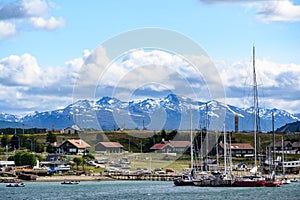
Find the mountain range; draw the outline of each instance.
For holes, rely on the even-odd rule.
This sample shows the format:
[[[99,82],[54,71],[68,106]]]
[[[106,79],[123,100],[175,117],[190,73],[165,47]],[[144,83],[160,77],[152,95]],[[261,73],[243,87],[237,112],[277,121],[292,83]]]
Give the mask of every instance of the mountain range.
[[[4,128],[8,127],[15,128],[29,128],[33,127],[59,130],[76,124],[83,129],[108,130],[126,129],[171,130],[186,130],[191,128],[196,129],[207,128],[210,130],[216,130],[220,131],[224,129],[224,124],[227,131],[231,131],[235,130],[235,116],[238,116],[238,131],[249,131],[253,130],[253,108],[240,108],[215,101],[201,102],[190,99],[177,96],[174,94],[170,94],[163,98],[156,99],[148,98],[147,99],[124,102],[112,97],[103,97],[97,101],[87,100],[80,100],[73,103],[62,109],[44,112],[36,112],[20,117],[10,114],[4,113],[0,113],[0,128]],[[274,113],[274,124],[276,129],[288,123],[299,121],[300,114],[292,114],[284,110],[259,108],[259,125],[258,129],[264,132],[272,131],[272,113]]]

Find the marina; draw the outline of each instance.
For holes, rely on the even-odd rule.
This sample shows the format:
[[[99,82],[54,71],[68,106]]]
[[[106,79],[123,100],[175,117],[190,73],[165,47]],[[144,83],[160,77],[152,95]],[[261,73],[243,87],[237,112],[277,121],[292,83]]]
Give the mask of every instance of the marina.
[[[0,184],[0,194],[2,199],[54,199],[62,199],[66,200],[73,199],[110,199],[174,199],[175,196],[178,199],[213,199],[217,200],[222,199],[229,199],[233,200],[240,199],[288,199],[294,200],[299,199],[300,193],[300,184],[296,183],[288,184],[281,187],[268,187],[263,188],[259,187],[251,188],[242,188],[204,187],[175,187],[172,182],[158,181],[90,181],[86,181],[79,184],[68,187],[62,186],[60,182],[28,182],[24,188],[6,188],[4,184]],[[111,188],[115,188],[113,192]]]

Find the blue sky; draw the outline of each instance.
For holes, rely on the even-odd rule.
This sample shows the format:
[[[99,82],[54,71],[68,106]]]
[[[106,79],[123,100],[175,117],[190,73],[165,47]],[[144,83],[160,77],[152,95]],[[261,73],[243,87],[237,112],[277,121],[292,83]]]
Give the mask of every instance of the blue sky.
[[[245,86],[251,86],[250,78],[252,51],[252,44],[256,45],[256,63],[260,93],[262,97],[260,105],[269,108],[277,108],[300,113],[299,91],[300,85],[300,38],[300,0],[269,0],[265,1],[257,0],[252,1],[232,0],[189,0],[141,1],[135,0],[123,1],[63,1],[21,0],[17,1],[6,0],[0,2],[0,112],[15,113],[19,114],[37,111],[52,110],[66,106],[73,102],[73,87],[86,60],[97,62],[91,58],[100,52],[99,45],[127,31],[149,27],[153,27],[175,31],[191,39],[204,49],[218,70],[225,90],[227,103],[241,107],[248,106],[249,102],[245,101]],[[123,75],[140,65],[142,57],[149,64],[172,66],[177,64],[167,59],[178,59],[161,52],[150,53],[145,51],[138,51],[132,54],[126,55],[131,62],[117,63],[116,71],[111,70],[111,74],[119,73]],[[158,87],[152,85],[144,88],[149,92],[149,97],[161,91]],[[117,81],[103,84],[102,91],[106,91],[115,87]],[[157,84],[169,91],[176,86],[170,81],[169,85]],[[151,81],[151,77],[145,76],[144,80]],[[139,76],[148,71],[138,71]],[[107,94],[100,91],[99,96]],[[136,86],[142,83],[130,84]],[[157,79],[158,83],[164,79]],[[134,75],[129,77],[135,79]]]

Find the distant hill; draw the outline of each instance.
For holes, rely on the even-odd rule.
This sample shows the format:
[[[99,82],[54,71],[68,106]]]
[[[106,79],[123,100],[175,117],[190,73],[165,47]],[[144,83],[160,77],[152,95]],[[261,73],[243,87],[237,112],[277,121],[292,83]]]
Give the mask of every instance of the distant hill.
[[[298,122],[289,123],[277,129],[275,132],[280,133],[300,133],[300,121],[296,121]]]

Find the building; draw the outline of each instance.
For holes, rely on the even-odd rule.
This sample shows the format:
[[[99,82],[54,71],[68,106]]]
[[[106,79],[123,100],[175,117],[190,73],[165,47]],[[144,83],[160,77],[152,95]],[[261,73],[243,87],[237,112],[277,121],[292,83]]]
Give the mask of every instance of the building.
[[[101,153],[122,153],[123,151],[123,145],[122,145],[118,142],[100,142],[95,145],[95,151]]]
[[[295,153],[295,154],[299,154],[300,152],[300,142],[293,142],[292,144],[292,148]]]
[[[76,125],[71,126],[73,127],[68,127],[62,130],[62,133],[67,134],[77,134],[81,132],[80,128]]]
[[[251,144],[247,143],[231,143],[231,147],[230,144],[227,144],[227,152],[229,156],[230,149],[233,157],[253,157],[254,155],[254,149]],[[217,146],[219,146],[219,154],[222,155],[224,154],[224,145],[225,144],[221,143]]]
[[[186,152],[187,149],[190,148],[190,141],[171,141],[173,140],[165,141],[163,140],[162,142],[154,145],[150,148],[150,150],[155,151],[159,153],[182,153]]]
[[[58,145],[56,152],[58,153],[65,154],[82,154],[89,153],[90,151],[90,145],[88,143],[81,139],[71,139],[64,141],[62,144]]]
[[[293,149],[293,144],[289,141],[279,141],[275,142],[275,152],[280,153],[282,152],[282,150],[286,153],[291,153],[291,152]],[[274,142],[270,143],[268,147],[270,148],[273,153],[274,151],[274,147],[273,143]],[[296,145],[295,143],[294,147]]]

